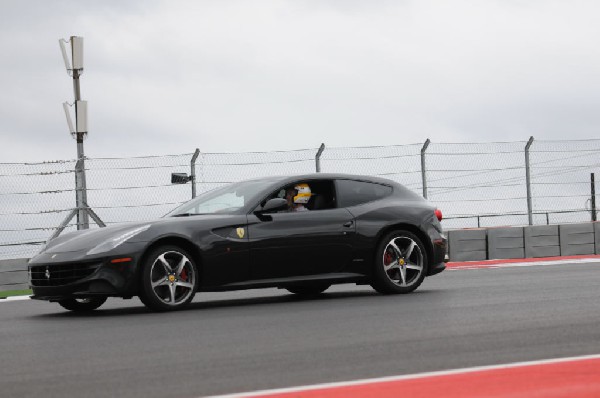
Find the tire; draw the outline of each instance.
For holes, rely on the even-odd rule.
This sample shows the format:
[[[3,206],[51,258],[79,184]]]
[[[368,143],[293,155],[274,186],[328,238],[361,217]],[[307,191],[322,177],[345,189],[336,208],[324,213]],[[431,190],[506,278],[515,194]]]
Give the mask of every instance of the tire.
[[[178,310],[188,305],[192,300],[196,292],[198,284],[198,270],[194,261],[187,251],[177,246],[167,245],[155,248],[145,256],[142,266],[140,297],[141,301],[149,308],[154,311],[167,311]]]
[[[68,310],[76,312],[87,312],[92,311],[98,308],[107,301],[107,297],[92,297],[88,298],[71,298],[65,299],[58,301],[59,305]]]
[[[289,291],[294,294],[302,296],[315,296],[323,292],[328,289],[331,285],[330,283],[316,282],[311,283],[301,284],[284,287]]]
[[[374,289],[380,293],[385,294],[403,294],[412,292],[420,286],[424,279],[427,271],[427,252],[421,240],[413,233],[408,231],[398,230],[390,233],[383,237],[378,246],[374,263],[373,279],[371,284]]]

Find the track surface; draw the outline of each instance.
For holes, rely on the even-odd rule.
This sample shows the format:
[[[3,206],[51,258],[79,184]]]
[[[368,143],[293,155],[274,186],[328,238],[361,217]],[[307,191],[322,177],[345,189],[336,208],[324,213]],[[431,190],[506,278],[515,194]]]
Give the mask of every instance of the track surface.
[[[31,301],[0,303],[0,390],[3,396],[64,396],[191,397],[434,371],[458,368],[600,353],[600,263],[587,263],[508,268],[448,271],[426,280],[417,292],[406,296],[382,296],[365,287],[346,285],[335,287],[317,299],[302,300],[276,289],[199,295],[189,310],[166,314],[149,313],[138,300],[110,300],[93,315],[81,316],[65,312],[55,304]]]

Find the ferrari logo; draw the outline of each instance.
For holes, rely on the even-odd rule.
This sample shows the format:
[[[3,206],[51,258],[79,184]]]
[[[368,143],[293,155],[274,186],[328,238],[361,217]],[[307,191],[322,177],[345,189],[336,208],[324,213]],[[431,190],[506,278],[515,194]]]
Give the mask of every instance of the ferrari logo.
[[[239,238],[241,239],[243,238],[245,234],[245,229],[241,227],[239,228],[237,228],[236,231]]]
[[[399,261],[399,265],[403,266],[405,264],[405,260],[404,259],[400,259]]]
[[[173,283],[174,281],[175,283],[175,276],[173,275],[169,275],[168,278],[169,282]]]

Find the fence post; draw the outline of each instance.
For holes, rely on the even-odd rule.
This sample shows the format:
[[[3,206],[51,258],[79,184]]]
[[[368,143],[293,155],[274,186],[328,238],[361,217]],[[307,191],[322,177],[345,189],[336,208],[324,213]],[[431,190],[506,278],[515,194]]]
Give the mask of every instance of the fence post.
[[[533,225],[532,204],[531,186],[530,163],[530,159],[529,154],[530,148],[534,140],[534,136],[531,136],[526,145],[525,150],[526,175],[527,204],[528,214],[528,219],[529,225]]]
[[[422,183],[423,198],[427,199],[427,188],[426,169],[425,154],[428,147],[430,143],[430,139],[426,139],[426,140],[421,150],[421,165]]]
[[[316,165],[316,171],[317,173],[321,172],[320,159],[321,156],[325,148],[325,144],[323,143],[322,143],[317,152],[316,157],[315,155]]]
[[[592,220],[593,222],[597,221],[596,205],[595,194],[595,174],[591,172],[591,210]]]
[[[196,197],[196,180],[195,163],[200,153],[200,152],[199,148],[196,148],[191,160],[191,167],[190,178],[192,189],[192,199]]]

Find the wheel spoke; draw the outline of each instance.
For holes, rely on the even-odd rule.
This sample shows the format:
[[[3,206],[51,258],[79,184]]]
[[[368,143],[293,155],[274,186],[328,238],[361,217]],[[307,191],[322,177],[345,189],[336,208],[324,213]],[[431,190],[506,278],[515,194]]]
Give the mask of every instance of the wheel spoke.
[[[420,271],[422,270],[422,266],[417,264],[411,264],[407,263],[406,266],[407,269],[416,270],[416,271]]]
[[[152,288],[155,289],[156,287],[168,285],[168,279],[166,278],[162,278],[157,281],[153,281],[152,284]]]
[[[176,288],[175,284],[170,284],[169,286],[170,300],[170,304],[175,304],[175,296]]]
[[[399,268],[399,265],[397,260],[394,260],[391,264],[387,265],[384,264],[384,269],[387,273],[388,272],[395,269]]]
[[[189,261],[186,256],[182,256],[182,257],[177,267],[176,274],[177,277],[179,278],[184,267]]]
[[[400,266],[399,269],[400,273],[401,283],[402,286],[406,286],[406,269],[404,266]]]
[[[193,284],[191,283],[179,281],[175,283],[175,286],[183,287],[188,289],[192,289],[193,288]]]
[[[411,240],[409,245],[405,253],[405,259],[408,260],[411,256],[415,246],[415,242],[412,240]]]
[[[171,274],[173,271],[170,265],[166,259],[164,257],[166,253],[158,257],[157,259],[162,265],[164,269],[167,274]]]
[[[395,243],[393,239],[389,244],[393,249],[395,253],[398,258],[402,257],[402,253],[401,251]]]

